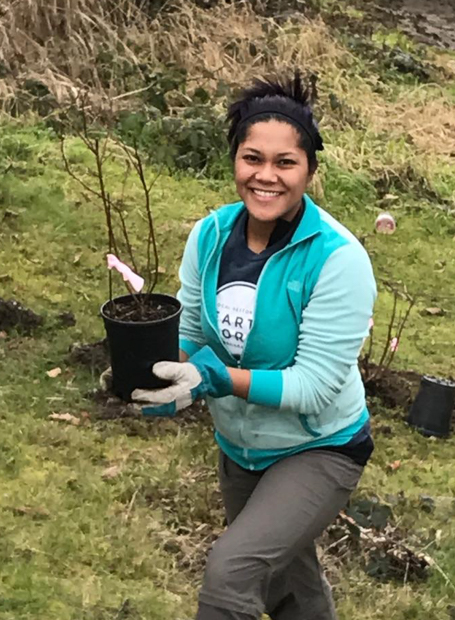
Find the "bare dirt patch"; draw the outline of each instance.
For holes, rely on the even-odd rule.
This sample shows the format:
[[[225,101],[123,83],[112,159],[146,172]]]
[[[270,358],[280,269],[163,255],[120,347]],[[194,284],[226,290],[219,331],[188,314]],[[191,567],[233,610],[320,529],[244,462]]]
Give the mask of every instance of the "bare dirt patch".
[[[31,310],[24,307],[17,300],[5,300],[0,298],[0,331],[7,331],[15,329],[20,333],[28,335],[38,327],[43,324],[43,318]]]
[[[365,381],[365,388],[367,396],[379,398],[385,406],[393,409],[398,408],[407,409],[413,401],[417,393],[420,384],[421,376],[419,373],[413,371],[395,370],[388,368],[380,369],[370,362],[368,376],[373,377]],[[375,368],[378,374],[375,376]]]
[[[72,365],[81,365],[87,367],[94,373],[100,374],[107,369],[110,364],[108,343],[106,338],[92,343],[75,343],[71,346],[67,360]]]

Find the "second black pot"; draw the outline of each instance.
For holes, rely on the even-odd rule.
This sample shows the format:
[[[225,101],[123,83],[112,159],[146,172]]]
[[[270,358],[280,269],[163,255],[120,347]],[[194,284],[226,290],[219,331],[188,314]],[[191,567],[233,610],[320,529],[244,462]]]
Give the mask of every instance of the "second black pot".
[[[126,402],[130,401],[132,391],[137,388],[148,389],[154,389],[165,387],[168,383],[156,377],[152,372],[153,364],[159,361],[178,361],[179,353],[178,335],[180,314],[182,309],[180,302],[176,298],[162,294],[153,294],[149,295],[155,303],[170,304],[176,311],[162,319],[145,322],[123,321],[109,317],[108,307],[111,301],[106,302],[101,308],[101,313],[104,323],[108,339],[113,377],[112,392]],[[128,295],[113,299],[113,303],[127,301],[132,297]]]
[[[408,423],[416,428],[423,434],[428,436],[445,437],[450,434],[452,417],[455,401],[455,382],[428,376],[424,376],[421,380],[420,388],[410,410],[408,418]]]

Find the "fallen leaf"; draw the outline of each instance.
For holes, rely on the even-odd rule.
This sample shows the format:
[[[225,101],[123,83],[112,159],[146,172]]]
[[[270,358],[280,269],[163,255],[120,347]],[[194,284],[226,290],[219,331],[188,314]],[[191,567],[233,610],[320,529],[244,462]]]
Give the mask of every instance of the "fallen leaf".
[[[50,512],[45,508],[37,506],[36,507],[30,506],[24,505],[26,506],[14,507],[11,509],[14,514],[22,516],[27,515],[33,518],[50,518]]]
[[[78,264],[81,258],[82,254],[80,253],[79,253],[75,255],[73,259],[73,264]]]
[[[3,219],[5,220],[9,218],[17,218],[19,215],[20,214],[10,209],[6,209],[3,214]]]
[[[0,331],[0,339],[5,339],[7,338],[7,334],[6,331]]]
[[[102,474],[101,475],[103,479],[112,479],[118,476],[121,472],[121,467],[118,465],[113,465],[103,470]]]
[[[442,260],[442,261],[437,260],[436,262],[435,260],[435,272],[440,273],[444,272],[446,267],[446,261]]]
[[[397,460],[388,464],[389,469],[393,471],[395,471],[401,467],[401,460]]]
[[[46,372],[47,376],[48,376],[51,378],[55,378],[61,374],[62,373],[62,369],[60,367],[56,367],[56,368],[50,370]]]
[[[69,413],[54,413],[47,416],[52,420],[61,421],[70,423],[73,425],[79,425],[81,421],[80,418],[78,418]]]
[[[437,316],[441,316],[445,315],[445,310],[441,308],[437,307],[430,307],[425,309],[425,313],[428,315]]]
[[[16,515],[25,516],[25,515],[30,516],[35,519],[50,518],[50,512],[46,509],[42,507],[24,506],[20,506],[11,508],[12,512]]]

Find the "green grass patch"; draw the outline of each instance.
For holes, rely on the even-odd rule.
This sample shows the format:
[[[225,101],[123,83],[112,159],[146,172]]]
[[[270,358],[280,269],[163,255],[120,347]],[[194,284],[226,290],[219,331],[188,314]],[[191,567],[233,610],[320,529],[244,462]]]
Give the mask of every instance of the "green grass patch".
[[[104,336],[98,309],[108,296],[104,216],[99,205],[85,198],[78,185],[64,172],[57,140],[49,128],[25,119],[2,124],[0,196],[0,297],[16,299],[46,319],[32,336],[12,332],[0,337],[0,620],[80,620],[190,618],[193,614],[205,553],[224,524],[216,480],[216,451],[208,418],[158,421],[102,419],[90,394],[99,379],[89,368],[76,367],[67,360],[72,343],[94,341]],[[357,125],[332,115],[324,120],[327,146],[313,193],[318,202],[361,238],[371,256],[381,289],[375,312],[376,361],[385,338],[393,299],[381,282],[393,282],[417,298],[393,367],[446,376],[455,375],[453,298],[455,228],[451,206],[455,189],[455,177],[445,154],[427,156],[398,131],[385,132],[370,125],[366,108]],[[405,412],[371,402],[377,448],[357,491],[357,497],[375,497],[390,506],[395,523],[411,546],[429,554],[435,563],[426,582],[380,582],[364,572],[360,558],[351,557],[336,576],[336,593],[341,619],[446,619],[455,596],[454,519],[455,471],[452,458],[455,441],[426,439],[405,425]],[[183,172],[171,176],[163,172],[151,193],[162,266],[157,291],[175,293],[178,286],[178,270],[186,238],[195,221],[216,206],[236,199],[233,183],[222,176],[200,180]],[[86,181],[88,158],[78,139],[68,140],[68,158]],[[138,204],[127,211],[135,246],[143,248],[145,227]],[[397,219],[397,230],[391,237],[374,233],[375,218],[386,209]],[[50,419],[52,413],[68,413],[80,419],[78,426]],[[409,86],[401,85],[382,94],[389,103],[399,99]],[[62,328],[59,313],[73,311],[77,325]],[[119,167],[114,158],[108,167],[112,184],[119,185]],[[63,372],[53,379],[45,373],[58,366]],[[440,307],[440,314],[427,313],[429,308]],[[428,84],[427,97],[438,97]],[[408,100],[416,102],[414,90]],[[157,172],[149,166],[150,178]]]

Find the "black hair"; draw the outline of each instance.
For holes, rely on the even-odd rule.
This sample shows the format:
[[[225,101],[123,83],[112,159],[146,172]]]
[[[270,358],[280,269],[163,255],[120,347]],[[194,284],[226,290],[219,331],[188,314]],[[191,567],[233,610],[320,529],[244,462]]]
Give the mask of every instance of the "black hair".
[[[310,173],[314,172],[318,165],[316,151],[323,150],[323,142],[312,112],[310,90],[304,86],[300,73],[297,69],[292,77],[282,78],[276,77],[256,79],[251,86],[243,90],[239,99],[230,105],[228,109],[227,118],[229,124],[228,137],[231,157],[234,161],[239,146],[245,139],[251,126],[257,122],[270,120],[274,119],[287,122],[295,128],[299,136],[299,145],[307,154]]]

